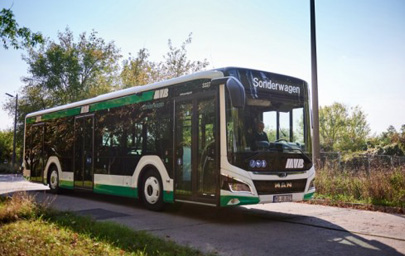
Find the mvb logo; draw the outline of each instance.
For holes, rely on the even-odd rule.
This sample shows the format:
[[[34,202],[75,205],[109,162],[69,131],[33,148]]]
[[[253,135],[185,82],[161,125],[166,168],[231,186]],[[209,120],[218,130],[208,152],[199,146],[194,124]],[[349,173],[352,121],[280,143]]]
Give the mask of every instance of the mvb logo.
[[[304,160],[302,159],[292,159],[291,158],[287,159],[287,160],[285,168],[288,169],[303,168],[304,166]]]

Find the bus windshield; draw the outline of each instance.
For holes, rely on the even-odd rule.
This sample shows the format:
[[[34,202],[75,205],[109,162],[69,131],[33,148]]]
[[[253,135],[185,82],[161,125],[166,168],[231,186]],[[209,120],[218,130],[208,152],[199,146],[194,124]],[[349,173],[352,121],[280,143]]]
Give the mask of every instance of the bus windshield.
[[[282,108],[273,106],[270,100],[263,100],[257,101],[248,99],[247,105],[244,109],[228,108],[227,128],[228,132],[228,147],[233,152],[255,151],[268,150],[272,143],[280,142],[303,151],[307,152],[308,148],[306,143],[304,122],[306,124],[305,115],[305,109],[303,104],[291,102],[284,102]]]
[[[286,169],[286,162],[288,158],[297,158],[304,159],[305,166],[299,166],[301,170],[310,168],[312,165],[310,158],[311,146],[311,141],[309,115],[309,109],[306,84],[291,83],[291,88],[299,88],[300,95],[294,95],[289,93],[281,94],[279,91],[256,87],[263,90],[255,90],[253,96],[251,88],[256,89],[252,86],[246,86],[247,82],[256,80],[254,73],[251,79],[243,81],[243,76],[240,76],[247,92],[247,96],[246,103],[244,108],[233,108],[227,96],[226,112],[227,144],[227,153],[229,162],[243,169],[253,171],[258,169],[256,166],[263,162],[263,166],[259,166],[261,171],[280,171]],[[273,82],[268,80],[266,87],[276,87]],[[283,162],[275,159],[284,159]],[[250,161],[253,166],[249,166]],[[280,75],[279,79],[283,79]],[[260,159],[259,161],[251,162]]]

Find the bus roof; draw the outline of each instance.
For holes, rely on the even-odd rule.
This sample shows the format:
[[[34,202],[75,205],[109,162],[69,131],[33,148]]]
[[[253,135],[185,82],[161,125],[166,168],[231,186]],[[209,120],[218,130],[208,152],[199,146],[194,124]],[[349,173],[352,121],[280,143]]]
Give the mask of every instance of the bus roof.
[[[26,118],[41,115],[72,108],[86,105],[111,99],[118,98],[129,95],[161,88],[171,85],[194,80],[199,79],[209,78],[210,79],[215,78],[219,78],[224,76],[220,70],[213,70],[203,71],[192,74],[179,77],[151,84],[140,86],[136,86],[112,92],[100,95],[92,98],[79,101],[55,107],[51,108],[30,113],[26,115]]]
[[[303,80],[293,77],[266,71],[263,71],[238,67],[225,67],[211,70],[198,72],[193,74],[183,76],[147,85],[137,86],[132,87],[104,94],[88,99],[83,100],[67,104],[58,106],[51,108],[30,113],[26,115],[26,118],[34,117],[59,111],[74,108],[91,104],[105,101],[139,93],[154,90],[168,86],[176,84],[190,81],[198,79],[210,79],[223,77],[229,75],[229,71],[234,70],[248,70],[253,71],[264,72],[275,75],[304,82]]]

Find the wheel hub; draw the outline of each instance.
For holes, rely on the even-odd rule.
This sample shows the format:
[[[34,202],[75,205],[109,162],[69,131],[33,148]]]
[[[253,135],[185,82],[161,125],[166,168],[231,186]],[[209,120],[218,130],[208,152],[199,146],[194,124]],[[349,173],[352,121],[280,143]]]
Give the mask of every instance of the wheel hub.
[[[158,200],[160,195],[160,185],[158,180],[156,177],[150,176],[152,177],[147,178],[144,185],[144,193],[146,201],[151,204],[155,204]]]
[[[52,189],[56,189],[57,187],[58,179],[58,175],[56,170],[54,170],[51,172],[50,181],[50,185]]]

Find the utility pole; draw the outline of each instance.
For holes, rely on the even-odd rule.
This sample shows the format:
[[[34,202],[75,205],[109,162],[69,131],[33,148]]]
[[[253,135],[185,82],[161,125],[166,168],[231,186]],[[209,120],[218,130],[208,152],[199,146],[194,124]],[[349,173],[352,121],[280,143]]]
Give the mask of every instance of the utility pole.
[[[315,10],[315,0],[310,0],[311,32],[311,53],[312,87],[312,111],[313,117],[313,139],[312,144],[313,163],[318,164],[320,160],[320,149],[319,128],[319,122],[318,99],[318,88],[317,67],[317,63],[316,40],[316,33]]]
[[[8,93],[5,94],[10,97],[17,99],[15,101],[15,110],[14,127],[13,145],[12,166],[14,168],[16,160],[16,138],[17,124],[18,106],[18,94],[15,95],[17,96],[14,96]]]

